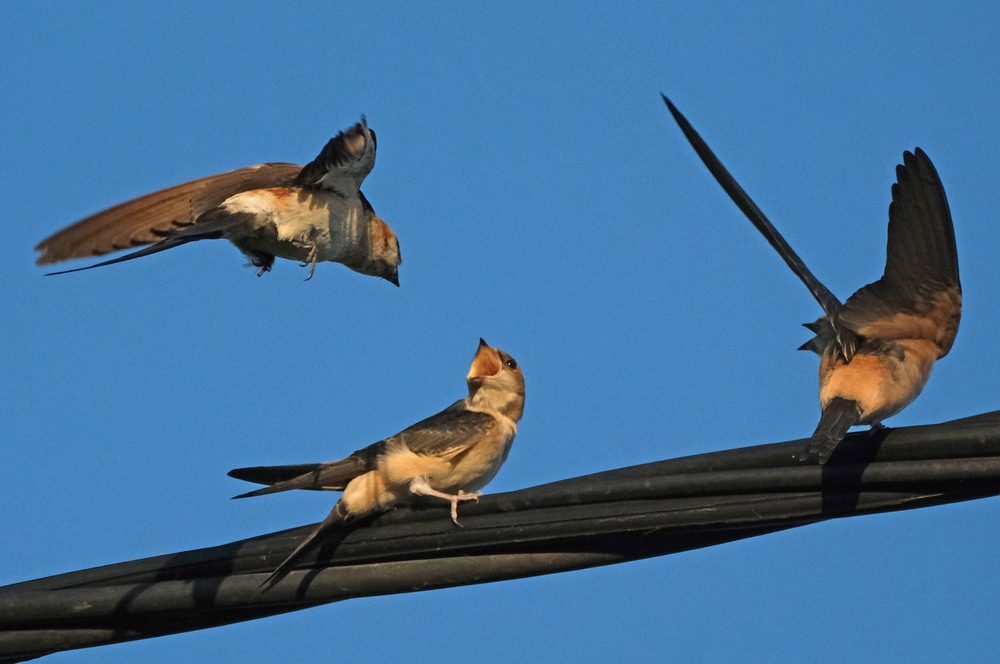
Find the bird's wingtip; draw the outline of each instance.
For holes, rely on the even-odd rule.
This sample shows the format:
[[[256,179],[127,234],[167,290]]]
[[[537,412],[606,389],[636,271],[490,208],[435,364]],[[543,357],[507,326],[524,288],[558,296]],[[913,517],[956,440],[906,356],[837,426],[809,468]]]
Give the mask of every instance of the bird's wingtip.
[[[662,99],[673,116],[677,117],[680,114],[677,108],[667,96],[661,91],[660,93]]]

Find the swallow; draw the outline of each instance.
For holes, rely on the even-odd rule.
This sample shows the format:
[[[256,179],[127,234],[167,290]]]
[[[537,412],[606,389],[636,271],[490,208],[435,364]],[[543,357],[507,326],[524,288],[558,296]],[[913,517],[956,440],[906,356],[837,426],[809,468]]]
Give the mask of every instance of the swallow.
[[[270,486],[236,496],[244,498],[295,489],[344,491],[329,514],[274,571],[261,585],[270,586],[280,581],[303,555],[320,543],[322,538],[345,524],[421,497],[432,497],[450,502],[452,521],[458,526],[457,509],[460,502],[478,499],[482,494],[478,491],[494,477],[508,456],[524,408],[525,386],[522,370],[511,356],[481,339],[467,376],[468,396],[454,403],[444,410],[394,435],[361,449],[338,461],[315,464],[239,468],[228,472],[231,477]]]
[[[116,258],[79,268],[48,273],[61,274],[96,268],[146,256],[199,240],[228,239],[258,268],[258,277],[271,269],[276,257],[298,261],[309,268],[308,280],[312,278],[317,262],[334,261],[363,274],[382,278],[398,286],[399,246],[395,233],[375,212],[359,187],[375,165],[376,137],[363,116],[360,122],[330,140],[315,159],[303,167],[288,163],[265,163],[187,182],[130,200],[83,219],[43,240],[36,246],[38,266],[76,258],[100,256],[139,245],[143,248]]]
[[[930,158],[919,148],[904,153],[902,165],[897,165],[890,203],[886,263],[882,278],[858,290],[843,303],[815,277],[670,100],[663,96],[664,102],[703,163],[734,202],[777,251],[816,299],[825,313],[817,321],[805,324],[816,336],[799,348],[820,355],[819,381],[820,421],[800,459],[816,459],[823,465],[852,426],[867,424],[880,429],[882,420],[900,412],[918,396],[928,380],[933,364],[950,352],[959,327],[962,305],[958,260],[953,224],[943,186]]]

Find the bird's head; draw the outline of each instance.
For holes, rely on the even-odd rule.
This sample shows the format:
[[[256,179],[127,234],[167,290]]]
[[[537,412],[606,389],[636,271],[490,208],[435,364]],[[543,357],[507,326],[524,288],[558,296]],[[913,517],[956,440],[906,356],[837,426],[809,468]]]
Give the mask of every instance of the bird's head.
[[[470,394],[470,400],[476,405],[497,410],[517,422],[523,414],[525,392],[525,381],[520,365],[507,353],[497,348],[490,346],[481,338],[467,377]]]
[[[374,216],[369,224],[370,250],[368,259],[359,271],[365,274],[382,278],[399,287],[398,272],[398,266],[402,263],[398,239],[394,232],[381,218]]]

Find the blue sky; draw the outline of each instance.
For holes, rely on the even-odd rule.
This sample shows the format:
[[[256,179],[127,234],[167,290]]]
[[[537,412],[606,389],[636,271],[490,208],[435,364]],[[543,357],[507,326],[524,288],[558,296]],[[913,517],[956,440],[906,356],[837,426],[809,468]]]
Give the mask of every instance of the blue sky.
[[[918,400],[888,425],[929,424],[998,408],[995,323],[1000,304],[996,198],[1000,80],[1000,10],[993,3],[639,3],[599,7],[511,2],[477,6],[467,3],[282,4],[268,9],[203,3],[10,6],[0,29],[2,146],[8,238],[2,245],[0,377],[0,584],[225,542],[320,520],[336,496],[308,493],[229,501],[248,486],[225,476],[234,466],[330,460],[399,430],[464,395],[464,376],[480,336],[511,353],[525,368],[528,406],[512,454],[487,491],[503,491],[630,464],[809,435],[817,422],[816,357],[795,351],[820,309],[712,180],[667,114],[658,92],[668,93],[822,280],[842,298],[881,275],[890,187],[903,150],[924,147],[942,176],[955,222],[966,308],[957,341]],[[639,563],[507,583],[347,602],[214,630],[53,656],[51,662],[294,661],[313,657],[341,661],[721,661],[992,661],[998,648],[1000,501],[987,501],[835,522]],[[364,112],[379,137],[378,161],[363,190],[402,241],[401,288],[321,263],[312,282],[290,261],[259,280],[230,245],[211,241],[93,272],[44,278],[31,249],[42,237],[90,213],[163,186],[261,161],[304,162]]]

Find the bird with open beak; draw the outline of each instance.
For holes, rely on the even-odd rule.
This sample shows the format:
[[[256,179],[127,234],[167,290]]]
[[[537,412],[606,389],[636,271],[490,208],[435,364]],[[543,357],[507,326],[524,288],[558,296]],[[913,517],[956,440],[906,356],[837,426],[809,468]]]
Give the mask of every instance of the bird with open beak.
[[[398,240],[389,226],[377,215],[359,187],[375,164],[376,136],[363,120],[330,140],[314,160],[303,167],[287,163],[265,163],[191,181],[133,199],[86,218],[50,236],[37,245],[39,266],[76,258],[99,256],[142,245],[142,249],[96,264],[49,274],[61,274],[104,266],[146,256],[198,240],[225,239],[233,242],[258,270],[258,276],[270,270],[276,257],[299,261],[310,269],[307,279],[312,278],[317,262],[334,261],[360,273],[383,278],[398,286],[398,267],[401,262]]]
[[[262,585],[277,583],[307,551],[320,544],[324,536],[347,523],[423,497],[439,498],[451,503],[451,520],[458,525],[457,508],[460,502],[478,499],[480,489],[494,477],[507,458],[524,408],[525,384],[521,368],[511,356],[481,339],[467,376],[469,395],[442,411],[390,437],[359,450],[342,460],[316,464],[240,468],[228,472],[231,477],[270,486],[235,497],[242,498],[295,489],[343,491],[343,495],[330,513],[267,578]]]
[[[962,298],[954,229],[943,186],[929,157],[920,149],[904,153],[902,165],[897,165],[889,212],[886,266],[882,278],[856,291],[844,304],[818,281],[673,104],[664,96],[664,102],[703,162],[729,196],[772,245],[818,301],[826,315],[806,326],[817,335],[799,349],[815,351],[820,357],[819,384],[821,419],[802,457],[825,463],[851,426],[865,423],[878,428],[882,420],[901,411],[922,392],[935,362],[949,353],[960,325]]]

